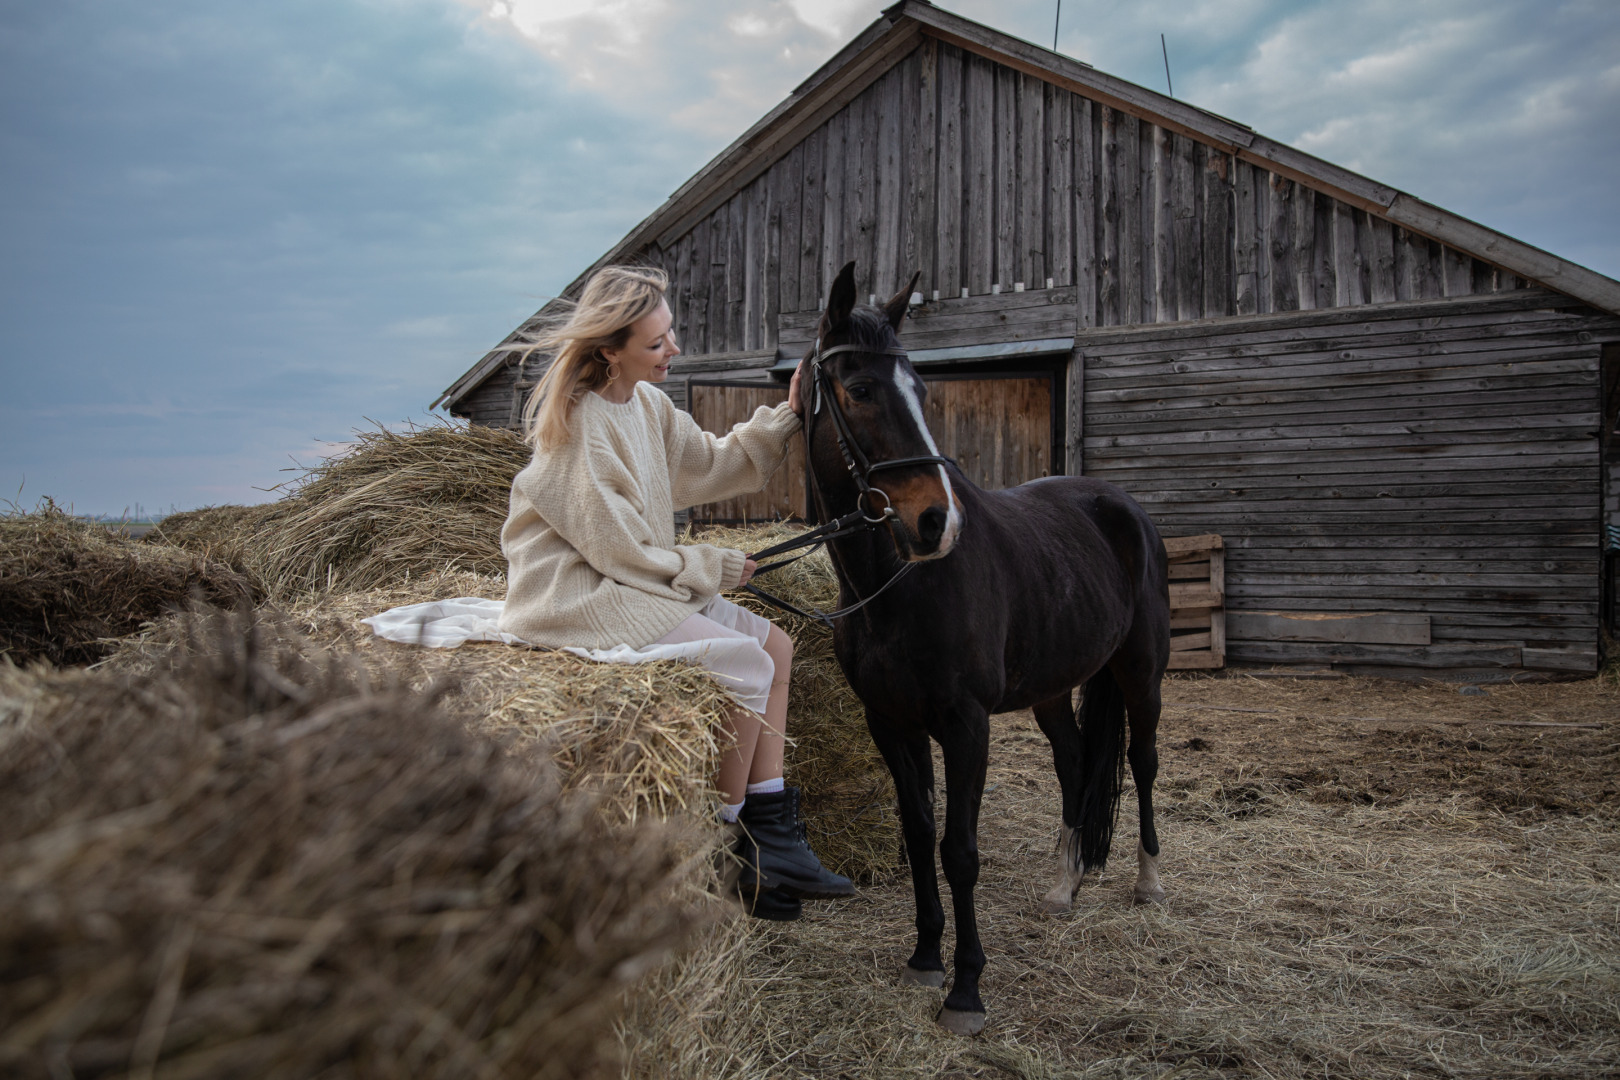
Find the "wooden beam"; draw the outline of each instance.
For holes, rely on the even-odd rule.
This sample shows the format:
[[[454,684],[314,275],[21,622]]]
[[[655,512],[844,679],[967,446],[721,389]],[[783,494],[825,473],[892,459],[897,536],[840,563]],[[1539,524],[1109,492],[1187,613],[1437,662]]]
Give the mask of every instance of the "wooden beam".
[[[1340,612],[1324,613],[1255,611],[1232,611],[1228,617],[1228,631],[1232,637],[1245,640],[1414,645],[1425,646],[1431,644],[1430,616],[1424,614],[1379,612],[1346,613]]]

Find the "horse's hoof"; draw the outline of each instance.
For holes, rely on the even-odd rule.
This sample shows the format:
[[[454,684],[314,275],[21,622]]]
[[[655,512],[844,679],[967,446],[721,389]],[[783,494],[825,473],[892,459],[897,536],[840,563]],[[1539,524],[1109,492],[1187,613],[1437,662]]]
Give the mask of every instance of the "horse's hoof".
[[[1072,902],[1054,899],[1049,897],[1042,899],[1039,910],[1042,915],[1053,916],[1064,914],[1072,910]]]
[[[961,1011],[946,1007],[941,1009],[935,1020],[942,1027],[955,1034],[976,1036],[984,1029],[987,1015],[981,1011]]]
[[[903,969],[900,979],[901,985],[911,985],[938,988],[943,986],[945,974],[942,970],[936,971],[926,971],[915,969],[908,964]]]
[[[1145,905],[1150,904],[1163,905],[1165,898],[1165,891],[1157,886],[1147,891],[1139,887],[1134,890],[1133,897],[1134,905]]]

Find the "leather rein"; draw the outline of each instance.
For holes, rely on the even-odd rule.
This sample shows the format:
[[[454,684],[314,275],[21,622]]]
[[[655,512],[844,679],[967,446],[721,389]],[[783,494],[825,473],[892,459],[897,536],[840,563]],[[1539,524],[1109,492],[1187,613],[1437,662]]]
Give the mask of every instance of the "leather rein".
[[[861,449],[833,390],[838,381],[822,366],[826,358],[844,352],[874,353],[905,357],[905,350],[897,346],[881,349],[849,343],[822,350],[819,336],[810,359],[813,405],[805,425],[806,465],[813,486],[820,490],[815,477],[813,447],[814,424],[825,402],[840,452],[858,491],[855,508],[849,513],[794,538],[747,556],[757,562],[803,548],[809,549],[796,556],[755,568],[754,578],[803,559],[830,540],[853,534],[875,530],[898,519],[887,493],[870,482],[872,474],[886,470],[923,465],[954,465],[951,459],[937,455],[906,457],[872,462]],[[832,620],[848,615],[872,602],[909,573],[917,564],[908,561],[872,595],[827,614],[815,608],[804,610],[749,583],[743,590],[782,610],[832,626]],[[872,502],[874,495],[882,499],[881,509]]]

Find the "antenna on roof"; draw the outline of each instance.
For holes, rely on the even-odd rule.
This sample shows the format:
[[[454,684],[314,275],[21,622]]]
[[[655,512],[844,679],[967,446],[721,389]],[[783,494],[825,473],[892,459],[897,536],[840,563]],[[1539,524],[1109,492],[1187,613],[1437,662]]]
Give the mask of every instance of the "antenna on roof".
[[[1061,0],[1057,0],[1057,8],[1054,23],[1054,38],[1053,51],[1056,52],[1058,44],[1058,27],[1061,16]]]
[[[1167,47],[1165,43],[1165,36],[1161,32],[1161,49],[1163,53],[1167,80],[1168,95],[1174,98],[1173,87],[1173,83],[1171,82],[1170,67],[1168,62]]]

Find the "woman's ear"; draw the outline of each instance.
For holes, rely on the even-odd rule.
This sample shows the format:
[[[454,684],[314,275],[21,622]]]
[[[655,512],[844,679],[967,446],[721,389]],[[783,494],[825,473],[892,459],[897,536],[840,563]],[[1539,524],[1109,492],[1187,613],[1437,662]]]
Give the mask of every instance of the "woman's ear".
[[[828,334],[842,329],[847,323],[856,301],[856,293],[854,277],[855,261],[850,261],[840,271],[832,284],[820,326],[820,336],[824,338]]]
[[[910,299],[916,284],[920,277],[919,270],[904,288],[898,292],[884,305],[883,310],[892,328],[898,331],[910,305]]]

